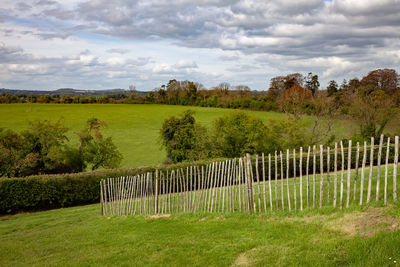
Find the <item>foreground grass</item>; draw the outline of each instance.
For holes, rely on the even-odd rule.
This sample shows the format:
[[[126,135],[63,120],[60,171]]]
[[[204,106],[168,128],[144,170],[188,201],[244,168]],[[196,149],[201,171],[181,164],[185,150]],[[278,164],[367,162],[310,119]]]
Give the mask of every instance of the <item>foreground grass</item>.
[[[97,265],[208,266],[251,265],[261,266],[270,265],[288,266],[299,265],[319,265],[389,266],[400,261],[400,234],[399,223],[400,205],[398,204],[385,208],[353,206],[344,210],[333,209],[309,210],[299,213],[277,212],[272,214],[252,215],[233,213],[221,215],[216,214],[176,215],[166,218],[134,217],[118,217],[108,218],[99,216],[99,205],[94,205],[2,217],[0,225],[0,266],[22,266],[65,265],[80,266]]]
[[[0,266],[21,266],[63,265],[79,266],[102,265],[201,266],[228,266],[233,265],[256,266],[276,265],[283,266],[303,265],[322,266],[342,265],[361,266],[393,266],[400,261],[400,201],[393,203],[391,199],[392,184],[389,179],[389,206],[383,206],[382,201],[375,203],[376,168],[374,168],[372,201],[370,205],[359,206],[357,201],[351,201],[350,207],[341,209],[332,207],[332,195],[330,204],[324,201],[326,207],[293,212],[285,210],[249,215],[245,213],[179,214],[155,216],[101,217],[99,204],[33,213],[20,214],[0,217]],[[294,180],[288,179],[292,189]],[[352,170],[352,182],[354,177]]]
[[[32,105],[32,110],[29,104],[2,104],[0,107],[0,127],[20,131],[26,129],[30,121],[47,119],[54,122],[62,118],[65,124],[70,130],[68,136],[73,143],[77,143],[77,138],[76,133],[80,131],[84,128],[88,118],[95,117],[102,119],[108,124],[109,128],[105,130],[105,133],[112,136],[115,143],[124,157],[122,163],[122,167],[130,167],[159,164],[164,160],[166,156],[165,151],[160,149],[160,145],[157,141],[159,135],[159,131],[165,118],[178,114],[188,109],[196,110],[195,119],[205,126],[210,126],[212,121],[232,111],[231,109],[209,108],[180,106],[164,105],[90,104],[91,105],[51,104],[36,104]],[[337,138],[341,138],[351,136],[356,129],[355,124],[349,123],[337,122],[334,128]],[[265,122],[271,119],[281,119],[286,117],[283,113],[272,112],[252,111],[247,110],[246,113],[256,116],[264,120]]]

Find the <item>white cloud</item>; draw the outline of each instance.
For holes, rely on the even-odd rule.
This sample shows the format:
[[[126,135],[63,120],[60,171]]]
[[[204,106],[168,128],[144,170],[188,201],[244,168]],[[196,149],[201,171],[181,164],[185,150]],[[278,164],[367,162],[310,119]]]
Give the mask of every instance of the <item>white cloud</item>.
[[[132,83],[140,85],[139,89],[148,90],[166,82],[170,78],[197,80],[209,87],[225,80],[233,84],[249,82],[256,89],[266,89],[270,77],[291,72],[318,73],[325,84],[331,79],[342,79],[354,75],[360,76],[375,68],[384,67],[399,69],[400,55],[400,0],[370,0],[366,1],[346,0],[325,1],[321,0],[273,0],[269,1],[249,0],[205,0],[199,1],[179,0],[175,1],[159,0],[73,0],[69,1],[29,0],[21,2],[9,0],[3,0],[0,9],[0,75],[2,86],[32,89],[55,88],[64,86],[84,88],[125,87]],[[91,51],[82,53],[86,49]]]

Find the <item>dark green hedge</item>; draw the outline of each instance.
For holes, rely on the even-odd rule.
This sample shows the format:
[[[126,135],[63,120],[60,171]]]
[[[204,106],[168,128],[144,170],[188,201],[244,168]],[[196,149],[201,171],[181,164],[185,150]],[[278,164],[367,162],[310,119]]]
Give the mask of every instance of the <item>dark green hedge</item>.
[[[167,166],[147,167],[132,168],[111,170],[105,170],[89,172],[67,174],[47,175],[42,175],[18,178],[0,178],[0,214],[6,214],[24,211],[44,210],[65,207],[88,204],[99,202],[99,184],[101,179],[113,177],[129,176],[158,169],[175,169],[191,165],[194,163],[186,163]],[[195,163],[202,165],[210,162],[205,161]]]

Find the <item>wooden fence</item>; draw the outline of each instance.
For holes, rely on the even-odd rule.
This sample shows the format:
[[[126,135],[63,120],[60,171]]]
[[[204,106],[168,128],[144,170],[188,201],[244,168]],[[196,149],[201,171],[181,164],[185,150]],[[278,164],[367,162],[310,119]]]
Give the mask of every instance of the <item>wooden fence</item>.
[[[252,157],[248,154],[242,158],[214,162],[208,165],[194,165],[183,169],[149,172],[134,176],[104,179],[100,183],[100,194],[101,214],[108,216],[144,215],[174,213],[252,212],[270,212],[276,210],[284,210],[295,211],[307,208],[338,207],[348,207],[353,203],[362,204],[371,202],[375,195],[375,202],[382,201],[386,205],[388,200],[397,201],[397,184],[399,139],[396,135],[393,145],[389,137],[386,141],[382,135],[376,146],[372,137],[370,145],[357,143],[353,148],[351,139],[345,148],[343,142],[335,143],[334,148],[320,146],[283,152]],[[382,176],[382,165],[384,165],[384,173]],[[381,188],[381,179],[383,179],[383,188]]]

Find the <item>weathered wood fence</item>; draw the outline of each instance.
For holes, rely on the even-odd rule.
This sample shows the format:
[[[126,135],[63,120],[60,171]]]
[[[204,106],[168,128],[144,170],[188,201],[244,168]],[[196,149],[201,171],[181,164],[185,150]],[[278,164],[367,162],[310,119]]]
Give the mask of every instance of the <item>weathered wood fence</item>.
[[[335,143],[334,148],[318,146],[309,147],[305,150],[301,149],[258,156],[251,158],[249,154],[242,158],[214,162],[207,165],[194,165],[183,169],[149,172],[134,176],[104,179],[100,183],[100,194],[101,214],[107,216],[144,215],[174,213],[247,212],[270,212],[276,210],[285,210],[294,211],[319,207],[348,207],[352,203],[362,204],[371,202],[374,196],[376,202],[381,201],[386,205],[388,200],[397,200],[397,181],[399,149],[399,137],[395,136],[394,145],[388,137],[385,143],[383,135],[376,146],[372,137],[370,145],[357,143],[353,148],[351,139],[345,148],[343,142]],[[384,175],[380,172],[384,164]],[[383,188],[381,188],[381,179],[383,179]]]

